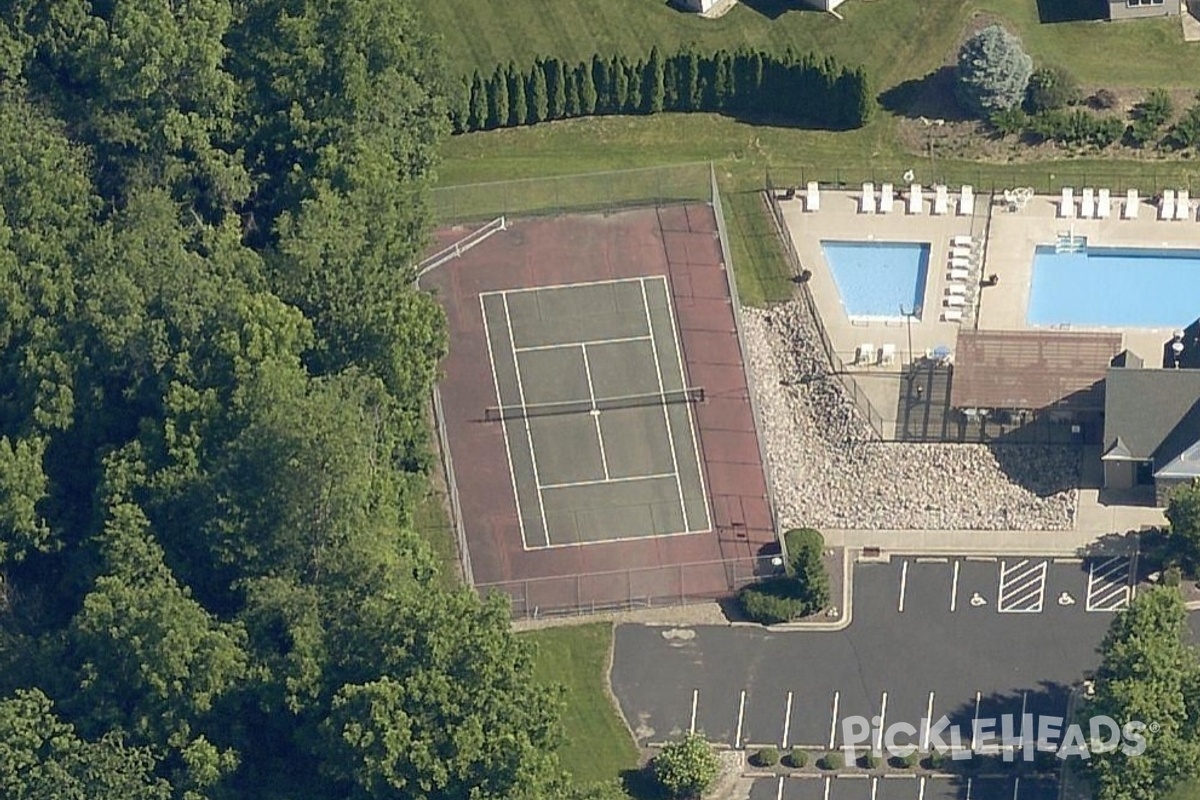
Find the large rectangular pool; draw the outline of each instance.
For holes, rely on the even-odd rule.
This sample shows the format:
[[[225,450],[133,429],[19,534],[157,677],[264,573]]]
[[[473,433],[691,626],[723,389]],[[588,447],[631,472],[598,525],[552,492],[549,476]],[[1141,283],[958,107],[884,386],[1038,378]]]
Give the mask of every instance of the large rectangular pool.
[[[831,270],[847,315],[852,318],[901,318],[901,306],[906,314],[914,313],[923,304],[930,252],[929,243],[822,241],[823,255]]]
[[[1121,328],[1183,328],[1200,317],[1200,250],[1135,248],[1089,247],[1078,253],[1056,253],[1054,246],[1038,246],[1035,252],[1027,320],[1032,325],[1074,325]]]

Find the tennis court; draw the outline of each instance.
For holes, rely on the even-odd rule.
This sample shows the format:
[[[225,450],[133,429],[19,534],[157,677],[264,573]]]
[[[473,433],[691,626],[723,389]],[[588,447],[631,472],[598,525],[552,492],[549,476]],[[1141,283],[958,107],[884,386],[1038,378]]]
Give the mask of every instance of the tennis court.
[[[483,417],[502,427],[524,546],[532,549],[704,532],[712,529],[693,408],[703,397],[703,388],[688,386],[667,280],[662,275],[489,292],[479,294],[495,393]]]

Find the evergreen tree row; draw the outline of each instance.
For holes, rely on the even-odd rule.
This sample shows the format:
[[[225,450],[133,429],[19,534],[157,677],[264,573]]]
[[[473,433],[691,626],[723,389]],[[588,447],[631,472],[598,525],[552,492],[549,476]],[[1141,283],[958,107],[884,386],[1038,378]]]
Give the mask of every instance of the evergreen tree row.
[[[761,51],[719,51],[706,57],[689,48],[667,57],[654,47],[647,58],[631,62],[627,56],[593,56],[592,61],[569,64],[555,58],[538,59],[526,70],[513,63],[495,68],[489,76],[476,72],[462,81],[460,89],[451,99],[451,117],[454,133],[518,126],[553,120],[604,114],[652,114],[662,112],[715,112],[774,119],[791,124],[842,129],[860,127],[869,119],[874,103],[864,71],[839,66],[833,59],[787,52],[782,55]]]

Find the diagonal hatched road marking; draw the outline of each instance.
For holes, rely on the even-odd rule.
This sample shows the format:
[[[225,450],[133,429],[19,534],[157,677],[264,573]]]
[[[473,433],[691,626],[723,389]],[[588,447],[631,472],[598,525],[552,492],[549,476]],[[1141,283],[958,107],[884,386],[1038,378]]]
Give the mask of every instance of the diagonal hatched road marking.
[[[1049,561],[1035,561],[1024,559],[1010,565],[1007,561],[1000,561],[999,588],[997,610],[1002,613],[1038,613],[1043,610]]]
[[[1108,612],[1117,611],[1129,605],[1131,593],[1131,567],[1132,559],[1128,556],[1120,555],[1104,559],[1097,559],[1090,562],[1089,568],[1085,610],[1089,612]]]

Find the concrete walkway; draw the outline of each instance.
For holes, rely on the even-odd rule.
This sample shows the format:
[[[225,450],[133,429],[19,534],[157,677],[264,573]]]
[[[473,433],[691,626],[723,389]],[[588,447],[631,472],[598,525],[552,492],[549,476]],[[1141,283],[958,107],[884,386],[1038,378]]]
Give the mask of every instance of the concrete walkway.
[[[1068,531],[897,530],[863,531],[843,530],[825,530],[823,534],[828,546],[854,549],[879,548],[885,553],[972,555],[997,555],[1012,554],[1058,556],[1075,556],[1083,549],[1093,545],[1107,533],[1074,530]]]

